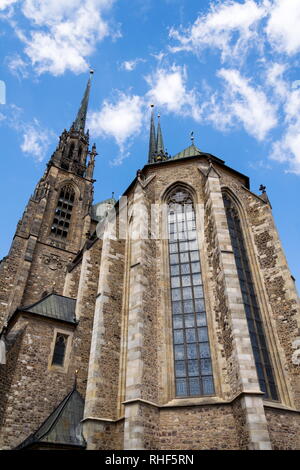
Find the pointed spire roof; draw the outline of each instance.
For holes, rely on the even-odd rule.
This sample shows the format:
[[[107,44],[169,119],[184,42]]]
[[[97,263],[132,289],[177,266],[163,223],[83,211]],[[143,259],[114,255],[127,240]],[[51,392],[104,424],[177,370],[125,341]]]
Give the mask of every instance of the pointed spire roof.
[[[156,150],[156,136],[154,118],[154,109],[153,111],[154,105],[151,105],[152,110],[151,114],[150,131],[149,146],[148,163],[152,163],[153,162],[153,158],[155,154]]]
[[[90,93],[91,83],[91,76],[95,73],[91,69],[90,74],[90,75],[81,104],[77,114],[77,116],[74,122],[72,127],[77,131],[81,129],[85,129],[87,111],[88,107]]]
[[[71,447],[86,448],[86,443],[82,433],[82,427],[81,420],[83,419],[84,407],[84,401],[76,388],[76,382],[73,389],[61,402],[47,418],[39,428],[24,441],[15,448],[15,450],[41,448],[45,448],[45,446],[57,447],[61,446],[66,448]]]
[[[156,146],[156,150],[158,154],[164,154],[164,146],[162,132],[160,122],[160,115],[158,115],[158,120],[157,135]]]

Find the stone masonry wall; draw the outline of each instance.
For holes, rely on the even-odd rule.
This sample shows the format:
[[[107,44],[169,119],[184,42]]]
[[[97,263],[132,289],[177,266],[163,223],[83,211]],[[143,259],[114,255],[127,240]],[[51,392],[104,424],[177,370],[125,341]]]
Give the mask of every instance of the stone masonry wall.
[[[66,266],[72,260],[72,255],[66,252],[53,247],[46,247],[38,242],[36,246],[30,271],[30,275],[24,293],[21,304],[23,306],[27,306],[32,304],[40,299],[46,290],[50,294],[53,290],[58,294],[63,295],[63,290],[66,273]]]
[[[24,258],[24,253],[27,242],[25,239],[18,237],[14,239],[9,255],[3,259],[0,265],[0,330],[2,329],[3,323],[7,318],[7,308],[9,301],[10,296],[16,279],[17,273]]]
[[[266,408],[266,416],[273,450],[300,450],[300,413],[295,413],[276,409]]]
[[[16,364],[14,364],[14,371],[9,391],[6,398],[7,405],[0,436],[0,448],[5,449],[14,447],[19,444],[38,428],[71,389],[74,382],[75,375],[48,369],[48,362],[56,324],[43,320],[36,320],[32,318],[22,318],[17,322],[12,331],[18,330],[26,327]]]
[[[0,367],[0,427],[2,426],[7,410],[7,402],[17,363],[19,358],[19,354],[22,343],[22,339],[24,334],[25,328],[24,329],[16,330],[6,337],[6,364],[1,364]]]
[[[215,405],[212,406],[177,407],[176,409],[165,408],[160,410],[160,423],[159,427],[160,435],[160,449],[189,450],[239,450],[240,446],[236,423],[231,406],[227,405]]]
[[[90,350],[93,324],[95,303],[96,299],[102,248],[102,242],[98,239],[88,250],[88,257],[85,268],[83,285],[81,291],[77,291],[77,299],[76,312],[79,323],[74,333],[72,353],[70,362],[71,372],[77,370],[78,384],[78,390],[85,398]]]

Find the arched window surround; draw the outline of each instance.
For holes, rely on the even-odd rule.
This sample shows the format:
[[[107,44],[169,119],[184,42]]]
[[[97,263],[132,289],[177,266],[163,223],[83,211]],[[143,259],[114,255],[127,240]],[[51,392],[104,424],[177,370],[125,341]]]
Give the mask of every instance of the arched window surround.
[[[262,323],[265,333],[265,337],[270,357],[278,393],[278,402],[284,403],[289,406],[292,406],[292,400],[287,386],[287,382],[283,368],[283,363],[278,353],[281,349],[277,335],[273,317],[273,313],[268,302],[268,298],[262,274],[256,254],[257,250],[252,232],[249,227],[247,220],[246,210],[242,202],[230,187],[224,185],[221,188],[223,194],[227,196],[232,202],[236,210],[238,215],[247,254],[251,270],[252,279],[254,286]],[[274,401],[270,398],[267,398],[266,401]]]
[[[213,372],[214,392],[212,395],[200,395],[180,397],[176,397],[175,382],[175,373],[173,343],[172,308],[171,297],[171,290],[170,286],[171,280],[169,258],[169,248],[168,239],[161,240],[161,253],[162,265],[161,269],[162,279],[165,286],[162,291],[161,308],[161,319],[164,326],[163,331],[164,336],[163,343],[166,345],[164,349],[162,359],[164,363],[164,368],[168,371],[167,380],[163,379],[163,386],[165,402],[175,399],[184,399],[191,403],[206,403],[210,396],[222,396],[222,389],[218,358],[219,350],[213,346],[217,344],[216,333],[214,327],[213,314],[211,306],[211,293],[207,282],[208,276],[207,249],[204,237],[204,202],[201,197],[192,186],[182,180],[177,180],[171,184],[161,192],[159,199],[159,204],[165,207],[161,212],[160,225],[161,233],[166,234],[168,230],[168,221],[166,215],[166,210],[170,195],[174,190],[179,189],[187,191],[192,199],[195,212],[196,224],[196,234],[197,238],[201,269],[203,277],[203,287],[206,310],[208,332]]]

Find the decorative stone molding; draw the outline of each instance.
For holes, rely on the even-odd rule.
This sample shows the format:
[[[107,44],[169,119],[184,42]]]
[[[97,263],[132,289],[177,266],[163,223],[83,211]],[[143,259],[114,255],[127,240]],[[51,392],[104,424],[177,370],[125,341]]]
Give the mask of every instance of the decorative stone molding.
[[[59,269],[62,269],[66,262],[66,261],[57,255],[55,255],[51,253],[52,254],[44,254],[40,257],[43,263],[44,264],[48,266],[50,270],[55,271]]]

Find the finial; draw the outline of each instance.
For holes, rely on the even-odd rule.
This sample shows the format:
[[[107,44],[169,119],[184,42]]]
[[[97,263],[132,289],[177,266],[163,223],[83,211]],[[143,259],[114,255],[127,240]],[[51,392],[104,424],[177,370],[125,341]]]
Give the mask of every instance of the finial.
[[[92,69],[90,69],[89,74],[90,72],[90,76],[92,76],[94,74],[94,70]]]
[[[192,131],[190,135],[191,141],[192,141],[192,145],[194,145],[194,132]]]
[[[266,185],[265,187],[262,183],[259,188],[259,192],[260,190],[263,194],[266,193]]]
[[[112,199],[114,199],[114,194],[116,193],[112,192]]]
[[[74,389],[78,388],[77,387],[77,381],[78,371],[76,368],[74,376]]]

